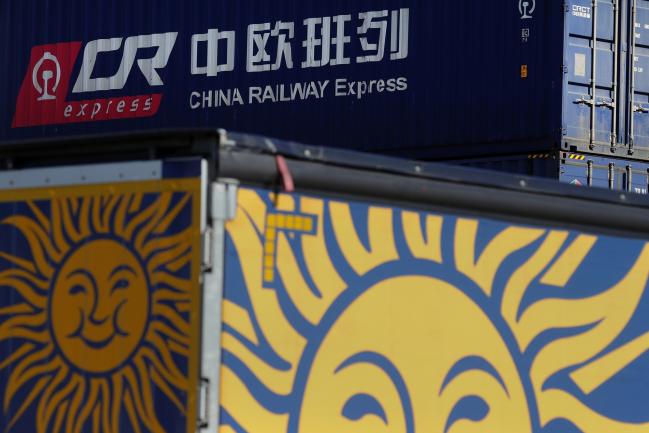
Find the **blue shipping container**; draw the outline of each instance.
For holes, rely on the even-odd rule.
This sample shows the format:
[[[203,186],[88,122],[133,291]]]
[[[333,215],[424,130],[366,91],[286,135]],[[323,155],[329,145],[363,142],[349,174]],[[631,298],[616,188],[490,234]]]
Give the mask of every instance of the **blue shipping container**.
[[[511,173],[558,179],[562,182],[580,186],[591,186],[631,192],[641,194],[648,194],[649,188],[649,163],[625,159],[605,157],[566,152],[541,153],[448,161],[453,164],[500,171]]]
[[[310,0],[253,1],[159,0],[86,2],[79,0],[4,1],[0,7],[0,63],[2,67],[0,90],[0,140],[5,140],[177,127],[220,127],[311,143],[425,158],[473,156],[562,149],[649,159],[649,0],[568,0],[564,2],[529,0],[502,2],[403,0],[314,1]]]

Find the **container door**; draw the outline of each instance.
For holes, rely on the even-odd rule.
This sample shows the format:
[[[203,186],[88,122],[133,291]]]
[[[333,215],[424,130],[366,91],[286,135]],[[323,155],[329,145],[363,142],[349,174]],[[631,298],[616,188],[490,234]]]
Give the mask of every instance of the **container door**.
[[[631,37],[630,48],[633,61],[633,66],[630,76],[630,97],[629,118],[630,124],[629,128],[630,134],[629,141],[630,151],[649,149],[649,0],[631,0],[631,14],[633,25],[633,29]]]
[[[8,171],[0,172],[0,397],[5,402],[0,412],[0,432],[138,433],[143,432],[195,433],[200,342],[201,274],[201,211],[204,202],[200,160],[174,162],[154,161]]]
[[[566,66],[566,99],[564,103],[565,132],[568,137],[590,144],[591,150],[595,143],[602,144],[615,143],[617,135],[616,85],[617,81],[617,41],[619,14],[614,0],[605,0],[593,2],[589,0],[570,0],[566,7],[566,36],[567,44],[564,62]]]

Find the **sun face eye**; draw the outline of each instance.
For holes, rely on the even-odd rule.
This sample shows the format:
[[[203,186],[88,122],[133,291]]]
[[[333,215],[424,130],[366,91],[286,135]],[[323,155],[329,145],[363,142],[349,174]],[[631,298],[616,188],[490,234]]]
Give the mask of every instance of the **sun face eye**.
[[[458,401],[453,408],[448,418],[444,432],[448,432],[451,427],[458,421],[464,419],[476,422],[483,420],[488,416],[490,409],[489,405],[484,400],[484,399],[478,396],[471,395],[463,398]]]
[[[69,291],[69,294],[72,295],[76,295],[83,294],[83,295],[87,294],[87,289],[83,286],[79,284],[72,286]]]
[[[342,410],[342,415],[346,418],[352,421],[357,421],[366,416],[375,416],[379,418],[387,425],[387,417],[385,411],[380,403],[373,397],[367,394],[356,394],[347,400]]]
[[[120,290],[124,290],[128,289],[129,285],[129,281],[125,278],[120,278],[113,286],[111,292],[119,291]]]

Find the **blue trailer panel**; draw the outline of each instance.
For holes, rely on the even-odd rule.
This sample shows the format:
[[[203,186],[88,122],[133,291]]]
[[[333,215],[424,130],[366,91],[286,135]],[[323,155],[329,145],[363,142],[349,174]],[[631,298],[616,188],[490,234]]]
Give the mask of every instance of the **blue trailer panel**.
[[[544,225],[526,225],[451,213],[428,212],[381,203],[331,198],[317,194],[281,194],[265,189],[240,188],[236,216],[226,227],[221,385],[219,398],[221,428],[230,431],[284,433],[337,431],[587,433],[643,431],[649,419],[645,398],[649,389],[647,343],[649,245],[641,238],[614,237]]]
[[[325,2],[288,0],[272,2],[245,0],[234,2],[195,0],[189,3],[167,0],[113,0],[92,4],[79,0],[3,2],[0,8],[0,64],[4,65],[0,87],[0,141],[104,132],[203,126],[226,128],[315,144],[425,158],[472,156],[560,149],[649,158],[649,2],[645,0],[570,0],[564,3],[536,0],[497,2],[398,0],[371,0]]]

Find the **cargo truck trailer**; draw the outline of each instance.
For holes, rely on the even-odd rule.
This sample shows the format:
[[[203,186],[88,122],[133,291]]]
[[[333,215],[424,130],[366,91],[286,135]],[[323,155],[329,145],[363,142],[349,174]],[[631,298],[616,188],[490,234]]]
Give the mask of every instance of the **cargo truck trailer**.
[[[28,143],[3,150],[0,186],[0,429],[4,432],[173,433],[222,432],[440,432],[563,433],[640,432],[649,429],[649,323],[649,205],[642,197],[593,189],[581,189],[545,180],[355,154],[243,135],[204,131]]]

